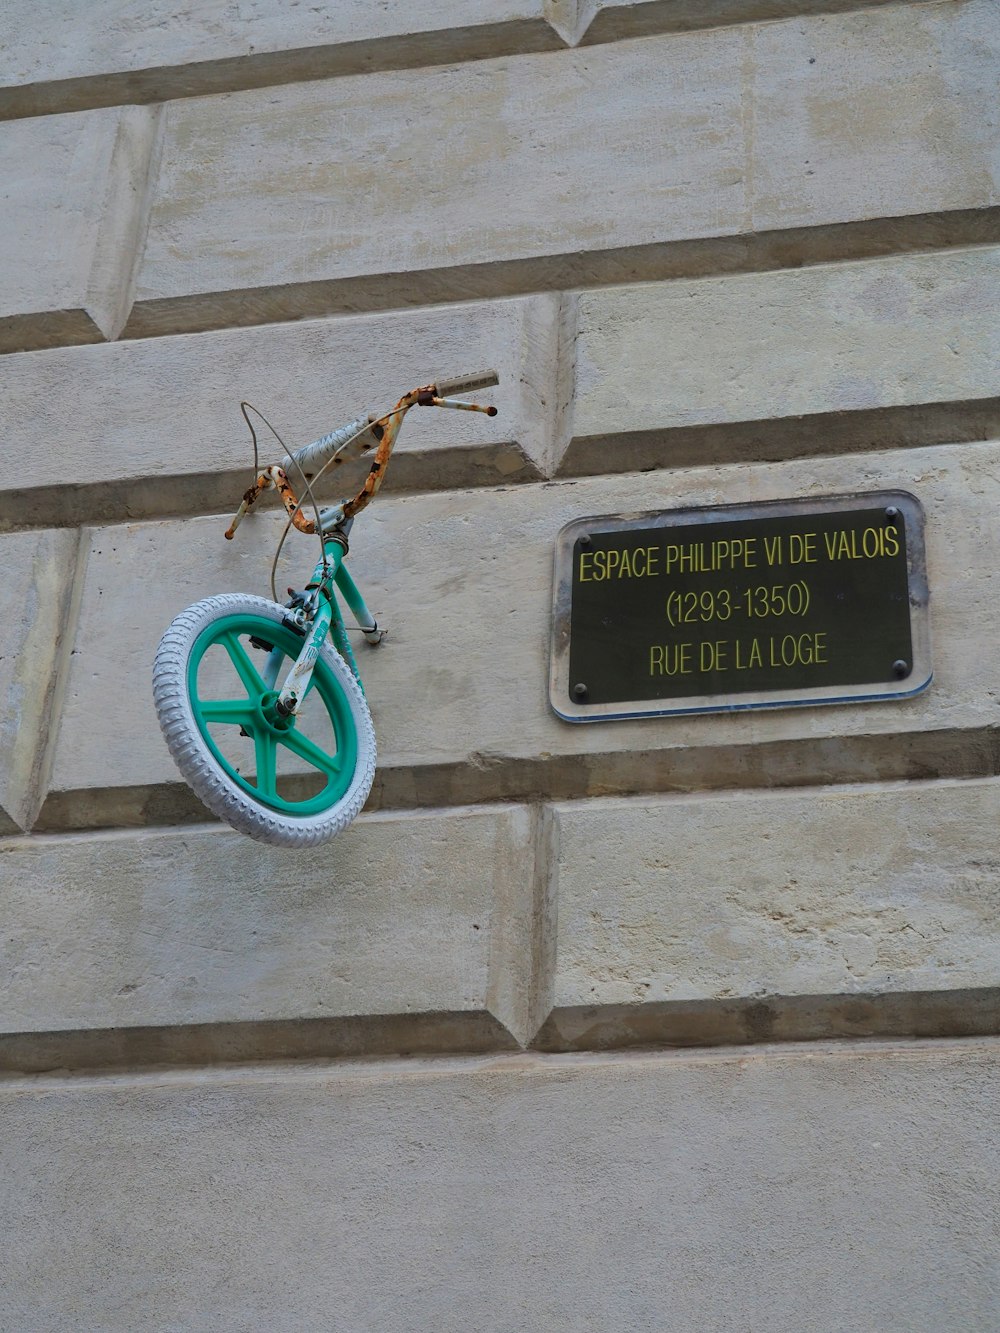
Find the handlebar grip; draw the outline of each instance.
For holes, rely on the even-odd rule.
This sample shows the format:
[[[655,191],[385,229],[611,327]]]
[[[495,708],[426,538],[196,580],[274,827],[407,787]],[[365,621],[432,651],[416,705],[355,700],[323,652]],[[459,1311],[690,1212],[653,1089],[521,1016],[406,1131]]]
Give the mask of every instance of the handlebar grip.
[[[489,369],[464,376],[446,380],[442,379],[437,380],[435,386],[438,397],[445,397],[453,395],[473,392],[480,389],[494,386],[499,384],[499,376],[496,370]]]

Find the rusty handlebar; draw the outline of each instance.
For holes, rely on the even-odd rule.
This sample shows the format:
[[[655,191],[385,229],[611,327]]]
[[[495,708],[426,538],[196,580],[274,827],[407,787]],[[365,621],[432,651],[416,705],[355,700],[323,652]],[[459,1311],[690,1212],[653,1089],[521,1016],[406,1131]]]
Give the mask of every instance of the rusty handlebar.
[[[405,414],[413,405],[451,407],[496,415],[497,408],[448,400],[448,394],[465,393],[499,384],[498,373],[492,369],[448,380],[442,379],[405,394],[389,414],[377,418],[369,414],[284,457],[282,467],[274,466],[263,469],[245,493],[239,509],[224,536],[231,541],[242,519],[264,490],[275,487],[290,518],[297,529],[308,535],[317,533],[316,521],[304,514],[286,471],[295,467],[308,479],[330,466],[336,466],[375,447],[376,453],[364,485],[353,499],[321,512],[323,530],[354,516],[367,506],[382,484],[391,454]]]

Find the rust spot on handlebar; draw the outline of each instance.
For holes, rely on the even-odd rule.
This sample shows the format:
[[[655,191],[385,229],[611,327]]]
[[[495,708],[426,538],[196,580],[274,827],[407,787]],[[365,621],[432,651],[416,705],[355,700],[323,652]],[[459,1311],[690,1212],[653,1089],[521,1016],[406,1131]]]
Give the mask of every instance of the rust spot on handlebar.
[[[405,413],[423,398],[436,396],[436,386],[431,384],[417,388],[403,396],[392,411],[379,419],[383,432],[375,458],[361,491],[343,506],[344,519],[353,518],[371,502],[380,487]]]
[[[298,500],[283,470],[276,467],[271,469],[272,480],[278,491],[285,508],[297,529],[308,535],[313,535],[316,531],[315,520],[307,518],[302,514]]]

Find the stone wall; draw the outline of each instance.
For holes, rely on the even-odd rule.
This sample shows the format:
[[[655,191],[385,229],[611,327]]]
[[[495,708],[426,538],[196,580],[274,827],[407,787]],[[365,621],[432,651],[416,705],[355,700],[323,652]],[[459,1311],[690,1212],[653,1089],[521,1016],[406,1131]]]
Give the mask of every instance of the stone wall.
[[[0,1152],[7,1166],[0,1327],[14,1329],[662,1330],[978,1332],[1000,1328],[994,1101],[1000,1057],[996,590],[1000,576],[1000,18],[993,0],[454,0],[145,4],[7,1],[0,19],[0,205],[4,242],[0,345],[7,446],[0,499],[0,868]],[[563,524],[589,515],[888,489],[913,491],[925,507],[935,680],[927,693],[902,701],[570,726],[548,706],[553,547]],[[252,460],[237,402],[249,397],[298,445],[432,377],[497,366],[496,419],[427,412],[407,425],[383,495],[353,531],[351,565],[390,638],[360,660],[379,738],[379,770],[366,812],[332,844],[299,854],[259,846],[214,823],[179,778],[155,724],[149,671],[160,633],[182,607],[215,591],[265,592],[280,519],[271,507],[222,540]],[[312,546],[286,545],[279,575],[300,583]]]

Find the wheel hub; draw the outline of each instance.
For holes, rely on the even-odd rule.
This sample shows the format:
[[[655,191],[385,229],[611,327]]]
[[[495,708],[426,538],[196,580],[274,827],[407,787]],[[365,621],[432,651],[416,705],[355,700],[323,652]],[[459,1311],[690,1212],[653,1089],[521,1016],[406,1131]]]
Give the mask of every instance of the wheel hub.
[[[258,705],[258,710],[263,720],[272,731],[280,733],[288,731],[294,724],[295,718],[293,713],[285,714],[278,709],[278,703],[280,696],[279,691],[271,690],[261,696]]]

